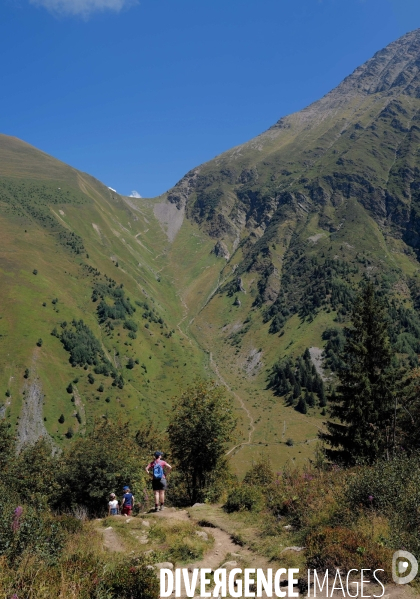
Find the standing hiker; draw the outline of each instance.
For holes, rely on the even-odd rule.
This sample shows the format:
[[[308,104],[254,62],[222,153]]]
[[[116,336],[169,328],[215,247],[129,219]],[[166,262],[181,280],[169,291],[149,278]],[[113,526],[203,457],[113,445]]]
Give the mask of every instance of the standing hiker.
[[[119,511],[119,504],[117,499],[115,493],[111,493],[110,496],[110,500],[108,504],[108,514],[109,516],[113,515],[117,515]]]
[[[155,500],[155,512],[159,511],[159,502],[160,504],[160,510],[164,510],[165,491],[167,484],[164,469],[167,468],[171,471],[172,467],[169,464],[161,459],[162,454],[159,450],[154,453],[155,459],[147,465],[146,472],[152,476],[152,488],[154,492]]]
[[[132,493],[131,494],[130,489],[128,486],[124,486],[123,489],[124,490],[124,494],[122,500],[121,509],[122,507],[122,514],[125,516],[131,516],[133,507],[134,505],[134,497]]]

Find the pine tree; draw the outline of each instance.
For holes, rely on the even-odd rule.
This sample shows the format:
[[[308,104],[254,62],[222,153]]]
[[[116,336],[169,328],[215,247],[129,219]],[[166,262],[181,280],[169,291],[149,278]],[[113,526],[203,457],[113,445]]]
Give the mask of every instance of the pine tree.
[[[307,412],[307,405],[305,399],[302,397],[300,397],[298,402],[296,406],[296,410],[303,414],[306,414]]]
[[[397,372],[392,366],[392,352],[389,340],[386,308],[384,301],[377,296],[372,283],[367,283],[355,301],[352,318],[353,327],[346,330],[347,336],[344,351],[341,357],[344,365],[338,369],[339,384],[334,394],[329,397],[332,418],[340,420],[327,422],[328,433],[323,433],[322,437],[330,447],[326,449],[327,456],[331,461],[345,465],[352,465],[359,462],[371,462],[382,456],[387,456],[392,440],[394,394]]]

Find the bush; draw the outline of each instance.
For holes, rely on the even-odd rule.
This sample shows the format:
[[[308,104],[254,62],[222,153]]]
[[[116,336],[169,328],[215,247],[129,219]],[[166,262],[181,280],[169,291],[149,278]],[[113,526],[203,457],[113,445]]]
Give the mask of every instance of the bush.
[[[67,439],[71,439],[74,435],[74,431],[72,427],[70,426],[65,434],[65,435]]]
[[[23,507],[14,505],[10,499],[0,498],[2,516],[0,520],[0,555],[4,555],[10,563],[15,563],[29,553],[39,555],[49,563],[54,563],[58,558],[65,539],[65,532],[59,521],[56,520],[46,512],[39,512],[33,508],[28,506]]]
[[[178,562],[185,562],[187,563],[196,560],[202,559],[204,552],[205,544],[191,539],[186,538],[182,538],[175,541],[171,548],[169,552],[169,556],[173,561]]]
[[[144,464],[146,460],[142,453],[129,428],[128,424],[114,423],[104,420],[96,423],[92,432],[85,437],[78,437],[72,445],[65,450],[61,460],[62,466],[58,473],[58,477],[61,488],[61,494],[57,494],[57,503],[56,507],[62,510],[70,510],[77,506],[84,506],[91,515],[102,515],[107,507],[107,499],[111,491],[117,492],[121,491],[124,485],[129,485],[137,501],[141,498],[145,483]]]
[[[123,327],[126,329],[135,333],[138,329],[138,325],[132,320],[130,319],[128,319],[124,321],[124,323]]]
[[[267,460],[261,460],[253,466],[246,474],[243,481],[243,485],[266,486],[272,483],[275,477],[273,472]]]
[[[46,510],[48,505],[55,497],[58,491],[57,474],[60,466],[58,458],[53,456],[51,443],[44,438],[40,438],[33,446],[24,446],[20,454],[13,459],[9,459],[7,471],[2,476],[3,480],[12,491],[16,492],[20,502],[27,503],[36,508],[42,511]]]
[[[159,594],[159,584],[155,573],[143,565],[137,565],[135,561],[127,563],[122,563],[118,565],[113,569],[106,572],[103,583],[105,588],[109,591],[112,599],[156,599]]]
[[[374,513],[383,515],[390,519],[392,544],[399,547],[405,546],[411,552],[418,553],[420,549],[420,513],[418,507],[420,503],[420,470],[419,453],[410,456],[400,455],[389,461],[380,461],[370,467],[362,467],[357,469],[357,476],[348,477],[344,495],[346,499],[346,508],[351,511],[368,514]]]
[[[229,513],[233,512],[246,510],[251,511],[257,511],[263,508],[264,502],[263,496],[261,490],[254,486],[239,485],[231,490],[229,494],[226,502],[223,507],[225,511]]]
[[[323,527],[309,534],[305,542],[307,554],[307,566],[321,571],[340,569],[347,571],[354,569],[382,569],[385,571],[377,574],[385,582],[391,579],[392,550],[380,546],[360,532],[340,527],[335,528]]]

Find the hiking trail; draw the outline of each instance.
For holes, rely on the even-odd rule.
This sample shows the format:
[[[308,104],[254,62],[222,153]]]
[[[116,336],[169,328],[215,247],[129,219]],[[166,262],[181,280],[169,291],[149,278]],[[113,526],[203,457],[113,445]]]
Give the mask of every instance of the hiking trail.
[[[244,445],[250,445],[252,442],[252,436],[255,430],[254,420],[250,412],[242,398],[234,391],[232,389],[224,379],[220,373],[217,365],[213,358],[212,352],[209,352],[209,356],[210,364],[216,375],[222,384],[227,388],[229,392],[233,394],[238,401],[242,409],[246,414],[249,421],[248,436],[248,440],[240,443],[234,446],[234,447],[227,451],[226,455],[230,455],[235,449],[239,448]]]
[[[162,512],[152,512],[133,517],[126,518],[122,516],[108,518],[107,524],[115,518],[115,526],[110,525],[104,528],[101,519],[95,521],[97,531],[103,536],[103,545],[106,550],[122,553],[128,553],[127,538],[136,539],[138,551],[130,551],[134,556],[142,553],[151,554],[152,550],[149,544],[148,534],[153,523],[160,520],[167,521],[191,522],[200,526],[200,530],[208,536],[214,538],[214,543],[205,553],[202,559],[186,564],[167,562],[157,563],[153,566],[158,576],[160,568],[186,568],[191,573],[194,568],[209,568],[213,570],[221,567],[226,568],[228,572],[235,567],[242,568],[262,568],[265,573],[270,567],[274,571],[280,567],[287,567],[281,561],[281,555],[288,551],[292,552],[305,549],[293,546],[285,547],[279,554],[279,561],[270,560],[246,547],[243,542],[239,545],[228,532],[219,526],[219,520],[223,521],[220,507],[198,504],[197,507],[186,509],[167,508]],[[386,584],[382,599],[412,599],[417,595],[409,585],[400,585]],[[317,590],[316,596],[322,599],[343,597],[342,593],[339,589],[331,593],[333,578],[330,578],[330,591],[328,595],[323,591]],[[370,590],[370,596],[374,595],[381,596],[382,589],[372,584]],[[181,590],[181,599],[186,599],[186,592],[182,581]],[[117,523],[123,529],[123,535],[118,534]],[[200,597],[198,584],[195,593],[195,598]],[[140,538],[137,533],[139,524],[142,529]],[[307,597],[307,592],[299,593],[299,597]],[[361,598],[360,592],[352,597]],[[314,595],[312,588],[310,597]],[[209,515],[209,522],[205,517]],[[174,592],[170,597],[175,597]],[[137,527],[132,529],[133,525]]]

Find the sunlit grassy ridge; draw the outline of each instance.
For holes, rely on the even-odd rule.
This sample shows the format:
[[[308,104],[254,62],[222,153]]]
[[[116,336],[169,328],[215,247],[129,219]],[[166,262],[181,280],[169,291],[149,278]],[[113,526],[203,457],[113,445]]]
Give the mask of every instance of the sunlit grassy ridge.
[[[2,230],[1,255],[0,373],[1,401],[5,414],[15,426],[21,415],[22,398],[38,378],[44,395],[42,416],[48,431],[57,442],[62,442],[70,426],[76,433],[81,428],[75,413],[84,410],[88,424],[100,414],[126,418],[138,423],[157,419],[158,426],[163,427],[168,417],[171,396],[195,376],[201,374],[204,356],[176,327],[185,314],[171,277],[160,273],[167,263],[164,255],[159,256],[166,244],[165,236],[154,216],[151,203],[136,210],[100,183],[16,140],[2,136],[2,169],[8,176],[1,179],[0,217]],[[51,332],[82,318],[100,344],[108,359],[124,379],[124,387],[112,386],[113,378],[93,372],[93,364],[86,370],[80,366],[72,367],[62,344]],[[98,283],[108,285],[110,281],[124,293],[136,310],[130,317],[137,331],[132,335],[121,319],[112,320],[113,330],[100,323],[92,293]],[[72,380],[82,409],[66,389]],[[135,359],[134,368],[127,368],[129,358]],[[144,233],[148,228],[152,230],[146,239]],[[29,378],[24,378],[25,368],[29,370]],[[90,372],[95,382],[87,381]],[[63,413],[64,423],[57,422]]]

